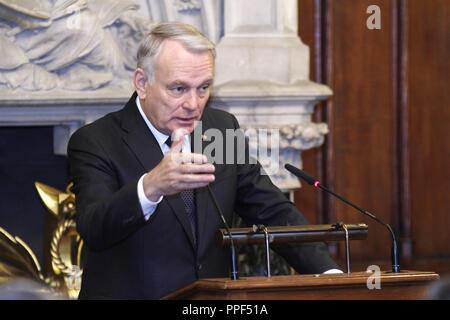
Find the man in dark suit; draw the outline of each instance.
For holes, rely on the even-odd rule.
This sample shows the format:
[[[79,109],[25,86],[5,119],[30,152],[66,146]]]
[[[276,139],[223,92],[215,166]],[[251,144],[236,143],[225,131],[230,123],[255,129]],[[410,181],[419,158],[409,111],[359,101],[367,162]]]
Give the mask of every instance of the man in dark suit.
[[[300,225],[309,223],[262,171],[260,164],[248,162],[248,148],[243,154],[236,150],[233,163],[213,164],[201,153],[191,153],[199,144],[204,147],[207,142],[194,139],[194,129],[201,127],[203,133],[213,127],[225,136],[226,129],[239,129],[238,121],[230,113],[205,107],[209,97],[214,75],[214,45],[194,28],[180,23],[166,23],[156,26],[140,46],[138,53],[138,66],[133,76],[136,91],[123,109],[110,114],[78,130],[70,139],[68,150],[71,178],[74,183],[73,190],[76,195],[77,228],[88,249],[87,261],[84,268],[80,298],[133,298],[157,299],[200,278],[213,277],[225,277],[229,275],[229,249],[221,247],[216,238],[217,230],[224,227],[205,188],[208,184],[215,194],[226,219],[230,225],[234,211],[248,224],[281,225]],[[319,273],[339,268],[330,257],[323,243],[281,246],[276,249],[299,273]],[[243,157],[245,164],[236,158]]]

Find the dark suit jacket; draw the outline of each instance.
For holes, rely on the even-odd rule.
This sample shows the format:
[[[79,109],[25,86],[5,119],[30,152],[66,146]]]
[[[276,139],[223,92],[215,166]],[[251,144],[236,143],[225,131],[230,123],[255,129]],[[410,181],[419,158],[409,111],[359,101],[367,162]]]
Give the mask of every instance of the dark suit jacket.
[[[80,129],[72,135],[68,148],[71,179],[74,183],[73,190],[76,195],[77,229],[88,249],[87,261],[84,266],[80,298],[95,298],[156,299],[200,278],[229,276],[230,256],[229,248],[222,248],[216,239],[218,229],[224,227],[205,188],[196,189],[198,244],[194,244],[191,228],[180,195],[165,196],[149,220],[145,221],[137,196],[137,183],[140,177],[158,164],[163,156],[158,144],[139,113],[135,102],[136,92],[123,109],[112,113]],[[291,202],[273,185],[268,177],[260,174],[260,164],[217,164],[215,173],[216,178],[211,187],[227,220],[231,225],[233,212],[239,214],[248,225],[259,223],[267,225],[299,225],[308,223]],[[281,245],[277,250],[299,273],[319,273],[329,269],[338,267],[330,257],[324,244]],[[215,127],[225,134],[225,129],[239,127],[235,117],[226,112],[206,107],[202,117],[203,131]]]

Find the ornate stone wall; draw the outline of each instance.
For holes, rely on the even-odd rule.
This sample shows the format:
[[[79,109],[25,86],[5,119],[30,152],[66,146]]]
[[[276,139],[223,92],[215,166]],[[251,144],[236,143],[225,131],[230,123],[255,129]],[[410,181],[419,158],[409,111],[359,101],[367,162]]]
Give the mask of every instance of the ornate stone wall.
[[[79,127],[123,106],[132,92],[131,76],[135,66],[135,52],[139,41],[152,24],[164,21],[182,21],[196,26],[217,44],[216,76],[211,103],[213,107],[225,109],[235,114],[244,129],[271,129],[279,135],[279,145],[270,147],[274,152],[279,150],[279,171],[271,175],[276,184],[286,191],[300,187],[298,180],[282,170],[285,162],[301,167],[301,151],[321,145],[328,130],[326,124],[311,123],[311,117],[315,104],[331,95],[329,87],[309,81],[309,50],[297,35],[297,0],[291,0],[118,0],[26,1],[0,0],[0,53],[3,58],[0,62],[0,126],[37,126],[50,125],[54,127],[54,150],[56,154],[65,154],[68,137]],[[273,166],[273,157],[259,159],[267,167]]]

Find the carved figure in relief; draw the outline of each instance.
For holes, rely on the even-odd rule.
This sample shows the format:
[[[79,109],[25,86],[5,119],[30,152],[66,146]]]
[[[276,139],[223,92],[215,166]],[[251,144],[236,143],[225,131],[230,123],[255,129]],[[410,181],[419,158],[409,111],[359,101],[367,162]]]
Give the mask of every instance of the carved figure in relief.
[[[128,86],[132,72],[136,66],[134,54],[141,39],[151,27],[151,21],[138,12],[139,5],[130,0],[71,0],[67,1],[57,0],[0,0],[0,82],[0,88],[15,89],[19,88],[28,91],[49,90],[57,88],[69,90],[83,90],[96,89],[107,86],[123,88]]]

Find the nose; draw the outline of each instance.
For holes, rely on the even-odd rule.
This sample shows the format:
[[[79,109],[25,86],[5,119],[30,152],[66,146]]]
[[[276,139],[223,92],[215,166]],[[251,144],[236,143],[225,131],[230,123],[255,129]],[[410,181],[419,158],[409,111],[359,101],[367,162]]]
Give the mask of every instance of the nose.
[[[190,90],[190,92],[186,95],[186,99],[183,104],[183,108],[191,110],[193,110],[197,109],[199,104],[200,98],[197,93],[196,90]]]

